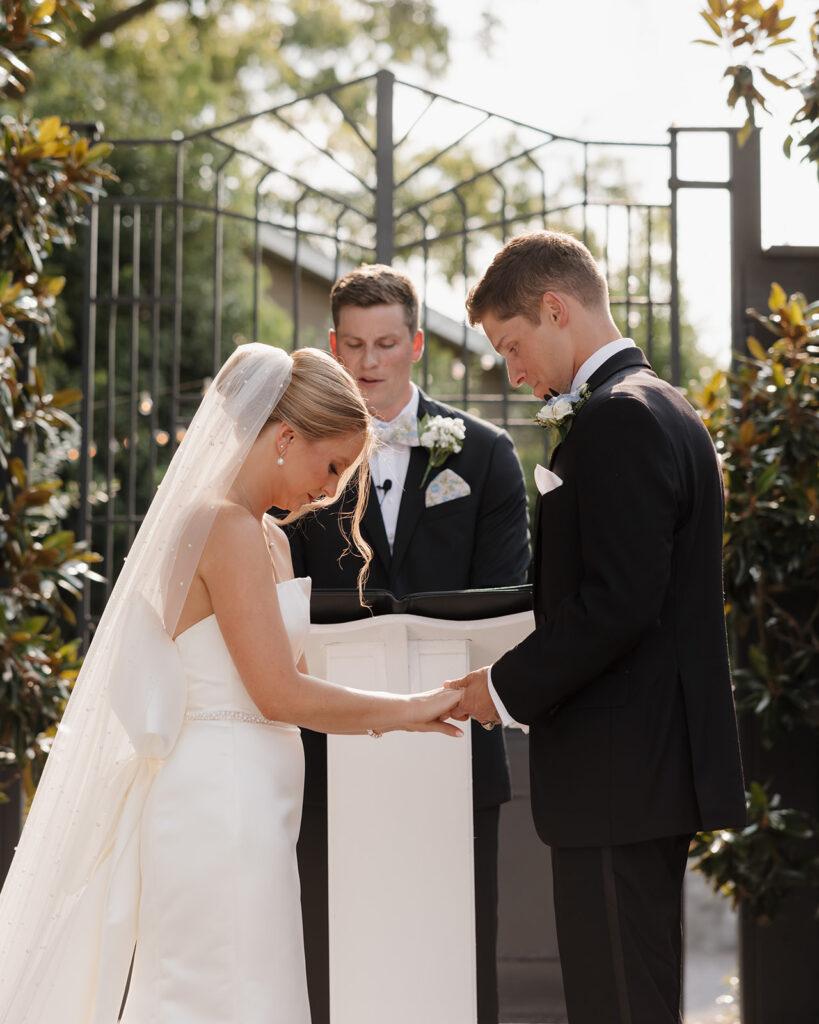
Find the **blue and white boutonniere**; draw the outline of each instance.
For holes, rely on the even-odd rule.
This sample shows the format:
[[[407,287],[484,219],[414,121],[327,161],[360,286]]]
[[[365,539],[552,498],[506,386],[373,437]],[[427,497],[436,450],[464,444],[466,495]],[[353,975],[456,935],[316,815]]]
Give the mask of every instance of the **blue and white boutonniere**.
[[[448,417],[438,416],[430,417],[427,413],[419,424],[419,444],[429,451],[429,460],[419,487],[423,488],[433,467],[437,467],[443,465],[450,455],[461,451],[466,431],[464,421],[459,417]]]
[[[558,394],[552,391],[552,396],[541,408],[535,418],[535,423],[548,431],[546,462],[550,462],[556,448],[564,441],[579,410],[591,395],[591,390],[585,382],[578,388],[567,394]]]

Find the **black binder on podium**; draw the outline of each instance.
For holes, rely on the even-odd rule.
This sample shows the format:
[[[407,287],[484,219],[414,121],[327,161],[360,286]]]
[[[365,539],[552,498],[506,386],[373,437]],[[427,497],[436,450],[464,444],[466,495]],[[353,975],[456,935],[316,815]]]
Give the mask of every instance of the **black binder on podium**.
[[[443,620],[464,621],[492,618],[528,611],[532,608],[532,589],[530,585],[523,586],[423,593],[411,594],[399,599],[386,590],[365,590],[366,606],[362,606],[357,592],[346,589],[313,589],[311,597],[311,622],[315,624],[328,624],[350,622],[374,616],[393,614],[410,614]]]

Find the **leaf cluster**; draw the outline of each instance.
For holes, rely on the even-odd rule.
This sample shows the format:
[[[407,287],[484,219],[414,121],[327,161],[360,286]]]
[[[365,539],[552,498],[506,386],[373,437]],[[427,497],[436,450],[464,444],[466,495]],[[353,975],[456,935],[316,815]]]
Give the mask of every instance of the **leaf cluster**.
[[[768,314],[749,311],[776,339],[766,348],[756,337],[747,338],[748,357],[738,357],[731,373],[718,373],[690,392],[714,441],[722,463],[726,487],[726,526],[724,539],[726,607],[731,635],[741,655],[734,673],[738,709],[757,716],[763,743],[769,748],[799,727],[819,730],[819,387],[819,302],[809,303],[801,293],[788,296],[779,284],[771,286]],[[819,859],[816,855],[817,823],[799,809],[781,809],[779,797],[768,798],[765,788],[753,782],[748,799],[750,825],[744,830],[704,833],[695,839],[691,855],[700,858],[696,867],[712,880],[714,888],[743,903],[760,922],[771,920],[787,892],[819,886]]]
[[[689,852],[690,858],[698,858],[697,867],[711,883],[714,890],[728,896],[735,907],[741,902],[760,923],[768,923],[776,917],[783,899],[790,894],[808,889],[819,890],[819,857],[816,853],[816,842],[819,837],[819,824],[809,815],[798,810],[781,808],[779,795],[769,796],[765,786],[753,782],[746,796],[749,823],[745,829],[702,832],[693,839]]]
[[[93,5],[87,0],[42,0],[34,5],[22,3],[18,0],[2,0],[0,7],[0,95],[7,98],[18,98],[23,95],[32,79],[32,71],[27,59],[33,51],[64,44],[65,39],[63,26],[73,26],[72,12],[86,19],[93,19]],[[58,29],[57,22],[63,23]]]
[[[783,77],[771,71],[768,60],[775,48],[795,43],[795,39],[787,33],[796,21],[796,17],[781,17],[784,0],[776,0],[766,7],[757,0],[708,0],[708,6],[699,12],[712,32],[731,53],[742,52],[744,60],[732,63],[724,73],[731,83],[727,99],[728,106],[733,108],[741,102],[745,106],[746,120],[738,135],[740,145],[744,144],[756,124],[757,108],[768,112],[765,97],[756,86],[760,76],[777,89],[799,91],[803,102],[793,115],[791,123],[805,125],[805,130],[797,145],[806,149],[803,159],[817,164],[819,172],[819,55],[819,10],[815,14],[809,32],[812,62],[806,62],[797,56],[798,68]],[[786,155],[790,155],[794,135],[788,134],[783,145]],[[696,41],[708,45],[721,45],[712,39],[701,39]]]
[[[726,485],[725,582],[728,613],[733,635],[745,645],[747,663],[735,673],[739,708],[752,711],[759,717],[764,742],[769,746],[799,724],[819,729],[819,440],[819,303],[808,304],[803,295],[787,296],[777,283],[770,290],[770,315],[752,314],[778,338],[767,350],[756,338],[748,338],[749,356],[739,359],[736,370],[728,374],[719,373],[693,394],[721,457]]]
[[[33,448],[55,449],[66,433],[78,436],[78,425],[65,409],[81,397],[76,390],[45,394],[41,375],[36,368],[30,373],[9,344],[0,350],[0,458],[3,480],[2,508],[0,512],[0,757],[19,768],[30,795],[33,791],[50,743],[50,734],[60,718],[78,667],[78,640],[64,640],[62,625],[76,623],[71,601],[80,598],[84,579],[99,579],[90,567],[100,559],[61,525],[67,511],[60,478],[48,478],[29,470],[21,457],[9,454],[22,438],[30,439]]]
[[[15,768],[31,795],[78,668],[78,640],[65,640],[62,627],[75,623],[72,601],[80,597],[82,581],[95,577],[89,567],[99,559],[62,524],[72,504],[57,473],[81,431],[67,409],[82,397],[75,389],[49,394],[37,363],[48,342],[58,339],[54,306],[66,280],[47,272],[46,264],[54,248],[71,246],[86,203],[109,174],[102,163],[108,148],[90,146],[56,117],[22,120],[9,115],[2,119],[3,136],[0,157],[0,491],[0,759]],[[2,85],[13,91],[22,91],[30,72],[22,57],[35,47],[62,44],[62,34],[48,27],[56,15],[68,22],[68,9],[90,17],[90,6],[73,0],[47,0],[33,8],[17,0],[3,0],[0,28],[0,61],[6,73]]]

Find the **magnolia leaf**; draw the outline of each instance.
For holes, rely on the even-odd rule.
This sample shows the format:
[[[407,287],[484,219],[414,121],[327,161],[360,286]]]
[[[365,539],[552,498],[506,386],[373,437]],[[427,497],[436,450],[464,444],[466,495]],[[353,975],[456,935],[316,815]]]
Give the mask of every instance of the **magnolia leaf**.
[[[14,303],[24,289],[24,282],[20,281],[5,288],[0,294],[0,303],[10,305]]]
[[[9,471],[15,483],[22,487],[26,486],[27,472],[24,462],[19,458],[12,458],[9,464]]]
[[[700,11],[701,16],[705,19],[711,29],[719,38],[723,38],[723,34],[720,26],[714,17],[708,11]]]
[[[56,139],[62,127],[61,119],[57,116],[51,116],[43,119],[40,123],[37,133],[37,138],[39,143],[44,145]]]
[[[768,355],[766,350],[756,338],[752,336],[748,336],[746,339],[746,344],[748,349],[754,358],[761,362],[766,362],[768,358]]]
[[[112,152],[113,147],[110,143],[102,142],[91,147],[86,154],[83,160],[83,164],[89,164],[99,160],[105,159]]]
[[[772,312],[778,312],[786,306],[787,300],[787,296],[783,288],[777,282],[773,282],[771,286],[768,302],[769,307]]]
[[[50,535],[42,542],[43,549],[65,548],[73,544],[75,537],[73,531],[63,530],[54,533]]]
[[[714,40],[698,38],[694,40],[695,43],[713,46],[718,47],[719,43]]]
[[[786,379],[782,368],[779,363],[776,362],[772,364],[771,371],[773,380],[778,388],[785,388],[787,385]]]
[[[773,485],[776,481],[780,470],[778,463],[773,463],[764,470],[760,475],[757,481],[756,490],[756,494],[759,498],[766,493]]]
[[[39,282],[47,295],[55,297],[63,291],[66,281],[65,276],[57,276],[53,277],[42,277]]]
[[[765,68],[760,68],[761,74],[769,81],[776,86],[786,89],[790,89],[793,88],[791,84],[770,73]]]
[[[756,431],[754,422],[751,420],[746,420],[740,425],[739,436],[740,444],[744,447],[750,446],[754,439]]]
[[[35,616],[21,623],[21,629],[30,634],[36,635],[40,633],[43,628],[48,624],[48,616]]]
[[[755,819],[762,816],[767,809],[768,805],[767,797],[763,788],[758,782],[752,782],[748,796],[748,808],[751,813],[751,817]]]
[[[784,141],[783,146],[783,151],[786,157],[790,159],[793,140],[793,136],[789,134]]]
[[[803,323],[802,306],[796,298],[792,298],[790,302],[788,302],[786,309],[787,315],[789,320],[792,325],[798,325]]]
[[[738,145],[741,147],[746,143],[754,127],[754,123],[751,117],[748,117],[743,125],[738,131],[737,136]]]
[[[58,408],[62,408],[74,405],[82,400],[83,395],[81,390],[74,388],[69,388],[56,393],[50,397],[50,406]]]
[[[37,25],[50,18],[54,15],[56,8],[56,0],[43,0],[35,9],[30,19],[32,24]]]
[[[717,18],[723,16],[726,12],[721,0],[707,0],[712,13]]]

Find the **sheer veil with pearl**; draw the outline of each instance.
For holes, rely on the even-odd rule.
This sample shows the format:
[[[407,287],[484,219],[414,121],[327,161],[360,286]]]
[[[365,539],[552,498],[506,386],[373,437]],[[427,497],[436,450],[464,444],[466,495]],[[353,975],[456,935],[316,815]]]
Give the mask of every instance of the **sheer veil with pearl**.
[[[172,637],[220,501],[224,499],[253,442],[278,403],[291,378],[292,360],[285,352],[261,343],[238,346],[208,389],[154,497],[104,611],[59,728],[0,899],[0,1024],[112,1024],[117,1019],[135,942],[139,893],[139,818],[154,774],[175,743],[185,709],[185,687],[181,663]]]

